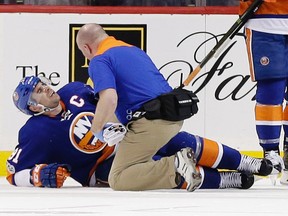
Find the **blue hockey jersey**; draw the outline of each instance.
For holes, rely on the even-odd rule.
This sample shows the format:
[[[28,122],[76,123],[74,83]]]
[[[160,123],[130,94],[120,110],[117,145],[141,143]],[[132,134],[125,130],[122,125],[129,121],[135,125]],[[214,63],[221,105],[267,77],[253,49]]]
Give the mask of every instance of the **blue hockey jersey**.
[[[100,142],[94,136],[90,130],[97,102],[94,95],[93,89],[89,86],[79,82],[73,82],[66,85],[57,92],[60,95],[63,111],[56,116],[50,117],[44,115],[36,116],[32,116],[19,131],[18,144],[12,154],[7,161],[7,179],[12,185],[29,186],[30,170],[36,164],[64,163],[71,165],[72,169],[71,174],[72,178],[84,186],[89,185],[89,180],[95,170],[102,166],[106,168],[95,174],[103,181],[107,181],[108,177],[109,169],[113,160],[111,156],[114,154],[114,147],[110,147],[105,143]],[[17,174],[22,178],[14,178]],[[23,183],[23,178],[27,179]],[[107,160],[110,156],[111,160]],[[105,165],[106,161],[109,165]]]

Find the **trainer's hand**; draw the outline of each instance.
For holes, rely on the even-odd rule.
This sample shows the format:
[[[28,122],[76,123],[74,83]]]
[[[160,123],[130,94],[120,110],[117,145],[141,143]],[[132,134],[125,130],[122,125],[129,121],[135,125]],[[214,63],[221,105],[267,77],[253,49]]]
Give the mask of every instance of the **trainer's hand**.
[[[125,126],[120,123],[108,123],[106,124],[110,126],[108,126],[104,129],[103,134],[104,141],[110,146],[112,146],[121,142],[125,135],[127,131],[125,127]]]
[[[70,177],[71,169],[70,165],[66,164],[61,164],[53,163],[51,164],[38,164],[33,167],[30,172],[31,176],[31,182],[34,186],[41,187],[59,188],[63,186],[64,182],[69,175]]]
[[[104,138],[104,133],[105,129],[111,126],[113,124],[111,123],[106,123],[103,128],[102,130],[97,133],[93,133],[94,136],[100,141],[104,143],[105,142],[106,142]]]

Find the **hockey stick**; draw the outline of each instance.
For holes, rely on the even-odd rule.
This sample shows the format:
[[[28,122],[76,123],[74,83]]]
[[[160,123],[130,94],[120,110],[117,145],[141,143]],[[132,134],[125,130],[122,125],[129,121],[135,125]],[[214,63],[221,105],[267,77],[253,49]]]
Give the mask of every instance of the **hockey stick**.
[[[265,0],[255,0],[247,9],[237,20],[221,39],[199,64],[190,74],[180,87],[181,88],[188,85],[192,80],[200,71],[203,67],[213,56],[216,57],[233,38],[249,19],[258,9],[263,2]]]

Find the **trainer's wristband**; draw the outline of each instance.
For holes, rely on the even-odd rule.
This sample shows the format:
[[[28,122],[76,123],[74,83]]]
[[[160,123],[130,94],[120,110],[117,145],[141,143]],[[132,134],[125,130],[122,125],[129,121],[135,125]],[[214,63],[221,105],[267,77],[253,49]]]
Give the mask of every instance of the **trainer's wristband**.
[[[98,137],[98,140],[102,141],[100,142],[105,142],[104,139],[103,135],[103,131],[101,131],[97,133],[93,133],[93,134],[97,139]]]

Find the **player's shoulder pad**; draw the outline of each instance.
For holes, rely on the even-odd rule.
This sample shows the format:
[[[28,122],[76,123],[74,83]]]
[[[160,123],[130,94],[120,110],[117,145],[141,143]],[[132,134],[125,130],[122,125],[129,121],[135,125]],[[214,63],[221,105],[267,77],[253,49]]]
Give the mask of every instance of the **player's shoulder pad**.
[[[93,90],[90,86],[86,84],[81,82],[75,81],[76,82],[71,82],[65,85],[56,92],[61,96],[62,95],[67,95],[72,94],[70,95],[76,94],[74,93],[80,94],[84,92],[93,92]]]

